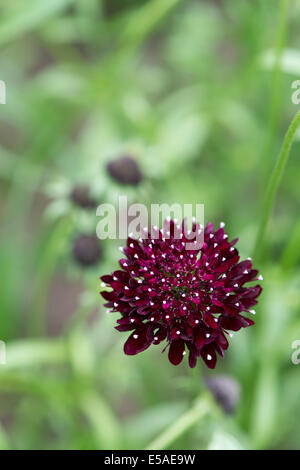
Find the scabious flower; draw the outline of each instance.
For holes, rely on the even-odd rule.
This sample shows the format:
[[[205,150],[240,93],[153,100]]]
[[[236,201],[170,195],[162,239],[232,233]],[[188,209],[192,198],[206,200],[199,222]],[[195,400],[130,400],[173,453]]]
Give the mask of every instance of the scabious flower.
[[[189,234],[186,238],[184,230],[180,230],[180,236],[176,235],[183,226],[176,225],[174,221],[166,222],[163,230],[157,230],[155,240],[147,230],[147,238],[140,239],[128,238],[126,247],[121,249],[126,257],[120,260],[121,269],[101,278],[104,284],[113,290],[100,292],[107,302],[105,305],[110,311],[122,313],[116,329],[120,331],[132,331],[124,346],[124,352],[129,355],[134,355],[145,350],[152,344],[157,345],[165,340],[169,359],[172,364],[177,365],[182,361],[184,355],[189,352],[189,367],[194,367],[200,356],[209,368],[215,368],[218,353],[222,358],[228,346],[227,335],[231,336],[230,331],[236,331],[255,323],[241,313],[256,313],[251,308],[255,305],[262,288],[258,285],[246,288],[245,283],[263,278],[252,267],[251,259],[240,262],[238,251],[234,246],[238,239],[229,242],[222,223],[215,232],[211,222],[204,229],[199,224],[193,223],[192,232],[196,241],[196,234],[204,230],[202,247],[194,250],[186,249],[193,240]]]

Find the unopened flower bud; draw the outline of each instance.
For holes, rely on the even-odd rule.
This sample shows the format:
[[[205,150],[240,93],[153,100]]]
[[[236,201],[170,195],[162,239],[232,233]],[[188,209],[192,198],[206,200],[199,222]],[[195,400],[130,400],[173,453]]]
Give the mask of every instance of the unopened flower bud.
[[[211,377],[207,377],[205,381],[208,388],[209,388],[218,404],[221,406],[226,414],[233,414],[240,400],[240,386],[238,382],[232,377],[228,375],[218,375]]]
[[[75,259],[78,263],[84,267],[87,267],[96,264],[100,260],[102,253],[101,247],[98,238],[94,235],[89,235],[85,234],[77,237],[74,242],[73,247],[73,255]]]
[[[109,162],[107,166],[107,170],[110,176],[116,181],[121,184],[127,185],[131,185],[135,186],[139,184],[143,180],[143,176],[141,171],[136,161],[132,158],[128,156],[123,156]]]

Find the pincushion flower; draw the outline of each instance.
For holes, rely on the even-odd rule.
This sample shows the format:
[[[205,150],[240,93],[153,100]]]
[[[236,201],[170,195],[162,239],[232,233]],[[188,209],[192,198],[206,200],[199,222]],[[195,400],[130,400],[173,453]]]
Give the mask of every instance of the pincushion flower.
[[[121,249],[126,257],[120,260],[121,269],[100,278],[105,285],[113,290],[100,292],[107,302],[105,306],[112,312],[119,312],[121,316],[117,323],[116,329],[122,332],[132,331],[124,346],[124,352],[129,355],[134,355],[147,349],[151,344],[156,345],[165,342],[164,352],[168,347],[168,356],[171,363],[178,366],[185,354],[189,353],[189,366],[194,367],[200,356],[209,368],[215,368],[218,353],[222,358],[229,345],[227,338],[232,333],[255,323],[244,314],[255,314],[253,308],[262,289],[260,285],[245,286],[248,282],[262,279],[257,270],[252,268],[251,258],[240,262],[239,254],[235,246],[237,239],[229,242],[222,222],[216,231],[211,222],[204,228],[194,222],[192,229],[193,233],[204,231],[202,247],[194,250],[186,249],[187,243],[191,243],[192,239],[186,237],[183,229],[179,238],[175,231],[180,227],[172,221],[167,223],[169,229],[158,230],[154,240],[148,232],[146,238],[140,239],[128,238],[126,247]]]

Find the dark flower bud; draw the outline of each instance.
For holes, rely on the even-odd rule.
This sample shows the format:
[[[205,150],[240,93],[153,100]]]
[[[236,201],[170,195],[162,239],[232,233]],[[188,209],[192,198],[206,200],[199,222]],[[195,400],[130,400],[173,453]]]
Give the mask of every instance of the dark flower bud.
[[[101,247],[98,238],[94,235],[90,235],[84,234],[86,235],[81,235],[76,238],[73,245],[73,255],[75,259],[78,263],[84,267],[90,266],[96,264],[100,260],[102,253]]]
[[[207,386],[213,395],[216,401],[223,409],[226,414],[233,414],[237,405],[238,405],[240,398],[240,386],[238,382],[232,377],[227,375],[219,375],[212,377],[207,377],[205,380]]]
[[[109,162],[107,166],[107,170],[110,176],[115,180],[121,184],[127,185],[131,185],[135,186],[139,184],[143,180],[143,176],[141,171],[136,161],[132,158],[128,156],[123,156],[110,162]]]
[[[73,203],[76,205],[85,209],[88,209],[95,208],[97,204],[95,200],[89,195],[89,187],[87,186],[75,186],[71,192],[70,197]]]

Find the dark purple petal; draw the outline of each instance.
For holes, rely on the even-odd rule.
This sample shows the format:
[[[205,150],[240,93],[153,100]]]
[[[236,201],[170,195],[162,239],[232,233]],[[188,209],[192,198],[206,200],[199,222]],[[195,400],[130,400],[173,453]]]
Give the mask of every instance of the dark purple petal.
[[[173,341],[170,345],[168,356],[168,357],[170,361],[173,365],[177,365],[182,361],[185,350],[185,344],[183,340],[179,339],[180,340]]]
[[[147,349],[150,345],[153,339],[149,339],[147,334],[148,328],[148,327],[142,329],[138,328],[131,334],[127,340],[124,345],[124,350],[125,354],[130,355],[135,355]]]

